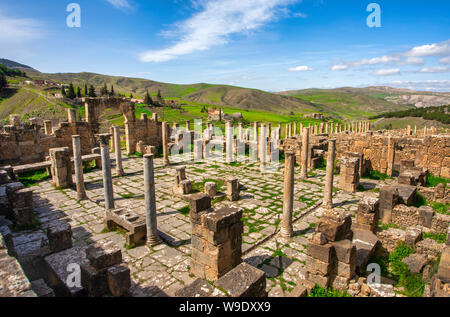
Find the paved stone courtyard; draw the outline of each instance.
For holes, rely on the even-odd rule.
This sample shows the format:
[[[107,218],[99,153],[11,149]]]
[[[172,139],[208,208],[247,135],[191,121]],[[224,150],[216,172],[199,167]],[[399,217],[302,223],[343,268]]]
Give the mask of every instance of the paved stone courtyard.
[[[130,267],[133,284],[131,292],[133,296],[173,296],[176,291],[196,280],[189,273],[190,245],[190,226],[188,210],[188,196],[177,196],[172,193],[176,165],[186,165],[186,177],[193,182],[195,187],[203,186],[205,180],[214,180],[222,184],[221,192],[225,192],[225,186],[220,181],[231,175],[239,178],[241,188],[239,201],[232,202],[221,196],[212,201],[215,209],[225,206],[235,206],[244,209],[243,260],[248,263],[261,269],[266,272],[268,296],[282,296],[294,288],[298,280],[304,278],[305,254],[307,239],[324,210],[321,206],[325,175],[325,170],[312,170],[307,181],[299,180],[300,167],[295,167],[294,223],[295,237],[287,241],[277,235],[282,212],[283,186],[283,169],[273,172],[261,173],[259,163],[239,163],[227,164],[219,162],[196,162],[182,163],[187,157],[171,157],[171,161],[182,161],[165,168],[161,158],[155,159],[155,175],[158,230],[165,243],[152,248],[145,246],[126,246],[123,231],[108,232],[105,227],[104,195],[101,170],[97,169],[85,174],[86,188],[89,200],[77,202],[76,190],[71,189],[57,190],[52,187],[50,179],[33,187],[37,213],[44,230],[47,223],[57,218],[65,220],[72,225],[74,245],[81,248],[100,240],[112,241],[122,249],[124,260]],[[113,178],[115,204],[117,208],[127,208],[133,213],[144,215],[144,179],[142,169],[143,159],[136,157],[125,157],[123,163],[126,176]],[[353,216],[357,209],[357,203],[361,197],[370,195],[377,196],[376,188],[387,183],[370,180],[362,180],[361,185],[369,190],[351,195],[335,190],[334,202],[337,208]],[[335,177],[335,188],[339,180]]]

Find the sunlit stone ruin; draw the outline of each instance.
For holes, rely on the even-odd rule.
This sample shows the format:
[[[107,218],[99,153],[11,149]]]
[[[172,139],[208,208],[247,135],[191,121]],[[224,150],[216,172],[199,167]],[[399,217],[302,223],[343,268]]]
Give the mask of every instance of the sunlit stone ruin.
[[[137,117],[134,104],[129,99],[111,98],[86,98],[83,118],[70,108],[65,122],[31,120],[23,123],[19,116],[11,115],[9,124],[0,129],[0,296],[37,297],[83,296],[146,297],[305,297],[317,288],[334,289],[356,297],[450,296],[450,245],[448,205],[450,201],[450,132],[433,128],[375,131],[369,121],[336,123],[321,116],[321,124],[291,123],[280,125],[257,122],[243,125],[226,116],[225,129],[214,122],[187,122],[185,127],[161,121],[157,115]],[[100,125],[99,114],[107,108],[119,109],[124,116],[124,127]],[[396,265],[404,270],[385,275],[386,267],[400,251],[407,254]],[[22,181],[24,176],[35,172],[48,173],[46,179],[30,184]],[[417,282],[408,285],[399,283],[399,276]]]

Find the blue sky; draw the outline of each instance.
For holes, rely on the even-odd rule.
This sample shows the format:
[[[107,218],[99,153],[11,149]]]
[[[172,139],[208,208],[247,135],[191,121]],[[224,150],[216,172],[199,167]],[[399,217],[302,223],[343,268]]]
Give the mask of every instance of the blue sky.
[[[0,0],[0,56],[29,65],[43,72],[88,72],[144,78],[158,81],[182,84],[202,82],[234,85],[273,91],[310,88],[330,88],[348,86],[388,85],[423,90],[450,91],[450,1],[436,0],[421,1],[417,0],[222,0],[38,0]],[[81,6],[81,28],[68,28],[66,7],[73,1]],[[365,10],[371,2],[381,6],[381,28],[368,28],[366,21],[369,13]]]

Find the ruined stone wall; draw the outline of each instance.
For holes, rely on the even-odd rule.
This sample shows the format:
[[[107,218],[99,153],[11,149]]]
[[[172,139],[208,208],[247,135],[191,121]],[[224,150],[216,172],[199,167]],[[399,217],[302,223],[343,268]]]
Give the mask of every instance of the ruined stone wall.
[[[433,175],[450,178],[450,135],[434,135],[432,136],[422,137],[418,138],[414,137],[401,137],[395,136],[391,138],[395,144],[395,165],[400,165],[401,160],[415,160],[415,166],[427,168]],[[383,173],[387,173],[388,163],[388,137],[384,135],[366,133],[361,135],[347,134],[339,135],[337,139],[337,158],[339,158],[346,152],[356,152],[363,153],[365,158],[369,163],[369,167]]]
[[[20,165],[40,162],[44,161],[49,154],[49,149],[60,147],[68,147],[72,149],[72,135],[81,135],[82,155],[91,154],[91,149],[96,146],[94,135],[98,133],[99,128],[98,124],[93,124],[85,122],[78,122],[72,123],[62,122],[59,127],[54,129],[52,134],[46,135],[39,125],[31,124],[33,125],[26,124],[18,126],[5,126],[0,133],[0,165]]]
[[[157,117],[155,115],[153,118],[149,119],[146,114],[142,115],[141,119],[137,119],[135,113],[135,107],[133,103],[130,102],[121,104],[121,110],[125,119],[125,131],[127,150],[128,155],[136,152],[136,146],[139,141],[142,141],[145,145],[149,145],[158,147],[162,146],[162,123],[158,121]]]

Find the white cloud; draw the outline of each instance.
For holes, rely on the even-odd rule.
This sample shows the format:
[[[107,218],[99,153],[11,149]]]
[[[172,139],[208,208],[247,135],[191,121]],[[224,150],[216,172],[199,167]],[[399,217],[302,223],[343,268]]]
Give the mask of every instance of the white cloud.
[[[307,18],[308,16],[308,15],[302,12],[297,12],[293,14],[294,17]]]
[[[446,66],[436,66],[438,67],[424,68],[419,71],[422,73],[443,73],[450,72],[450,67]]]
[[[333,71],[341,71],[346,70],[350,67],[348,65],[342,64],[336,64],[338,65],[333,65],[331,69]]]
[[[439,60],[439,63],[444,64],[450,64],[450,56],[442,58]]]
[[[244,33],[257,29],[265,24],[275,20],[278,15],[278,10],[288,5],[300,1],[298,0],[203,0],[201,3],[201,11],[177,25],[178,41],[170,47],[164,49],[144,52],[140,56],[140,60],[144,62],[163,62],[171,60],[183,55],[190,54],[197,51],[204,51],[209,49],[214,46],[221,45],[228,43],[230,35]]]
[[[369,73],[373,76],[387,76],[400,75],[400,69],[383,69],[375,71],[371,73]]]
[[[399,88],[406,88],[419,91],[424,90],[433,91],[446,92],[450,91],[450,80],[429,80],[427,81],[396,81],[380,84],[382,85]]]
[[[128,9],[132,8],[131,4],[127,1],[129,0],[105,0],[109,3],[115,7],[119,9]]]
[[[423,57],[434,56],[444,56],[450,54],[450,40],[439,43],[432,44],[413,47],[412,49],[403,52],[386,55],[369,59],[364,59],[355,61],[351,61],[339,64],[334,66],[340,66],[336,69],[331,70],[340,70],[344,65],[349,66],[346,68],[363,66],[368,65],[386,64],[401,65],[423,65],[424,61]]]
[[[447,40],[447,41],[439,43],[432,44],[419,46],[415,47],[408,51],[403,54],[406,56],[424,57],[426,56],[442,56],[449,55],[450,53],[450,40]]]
[[[313,69],[305,65],[301,65],[303,66],[292,67],[294,68],[289,68],[288,71],[293,72],[299,72],[308,71],[312,71]]]
[[[24,18],[17,18],[5,15],[0,11],[0,29],[2,30],[0,33],[0,41],[3,46],[9,43],[22,43],[27,41],[34,40],[41,38],[43,35],[44,30],[42,29],[42,25],[40,21],[34,19]]]

